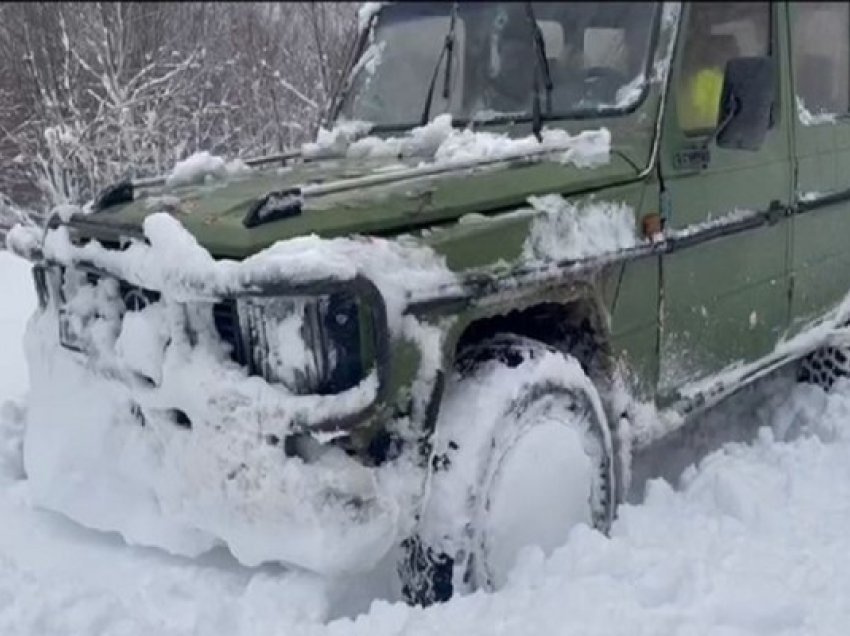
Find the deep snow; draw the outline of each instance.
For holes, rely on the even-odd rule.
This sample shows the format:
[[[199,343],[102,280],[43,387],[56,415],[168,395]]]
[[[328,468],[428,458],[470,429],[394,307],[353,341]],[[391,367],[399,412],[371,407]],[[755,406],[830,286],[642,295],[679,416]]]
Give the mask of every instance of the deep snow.
[[[0,402],[23,393],[28,385],[23,344],[21,338],[25,324],[35,304],[35,295],[33,283],[27,263],[7,252],[0,250],[0,292],[2,296],[0,303]]]
[[[244,569],[221,550],[194,561],[125,545],[117,536],[84,529],[55,514],[33,509],[21,464],[21,424],[26,403],[26,373],[20,340],[23,324],[35,303],[27,264],[0,251],[0,402],[7,401],[0,416],[0,635],[111,634],[370,634],[643,634],[846,634],[850,618],[850,437],[850,385],[842,383],[830,397],[814,387],[767,386],[757,411],[743,403],[730,405],[714,420],[768,425],[753,444],[732,444],[685,471],[675,489],[662,480],[649,481],[643,503],[622,507],[609,539],[580,525],[549,559],[534,549],[526,551],[504,589],[493,594],[478,593],[424,610],[385,600],[392,592],[381,570],[366,579],[330,582],[272,567]],[[775,438],[808,429],[808,434],[781,441]]]
[[[455,277],[432,250],[403,241],[340,238],[325,242],[314,235],[281,242],[241,262],[214,260],[172,216],[157,212],[143,222],[148,244],[138,243],[117,254],[93,243],[78,248],[68,241],[66,227],[47,234],[44,255],[65,263],[73,253],[126,279],[163,292],[163,300],[134,315],[117,312],[119,290],[114,280],[104,279],[92,284],[66,276],[63,285],[69,327],[87,353],[88,365],[79,365],[58,344],[58,316],[52,307],[30,323],[26,339],[32,386],[23,455],[31,501],[93,529],[119,532],[131,544],[159,547],[175,555],[194,557],[223,544],[246,566],[282,561],[329,576],[372,570],[413,526],[415,505],[424,476],[408,452],[370,471],[337,448],[323,448],[307,461],[296,458],[286,461],[277,442],[300,426],[367,407],[379,388],[376,370],[348,389],[332,396],[297,395],[282,385],[265,383],[233,364],[215,332],[206,293],[245,289],[274,280],[352,279],[361,273],[374,281],[386,303],[389,330],[426,343],[421,347],[435,358],[423,364],[411,397],[424,403],[439,364],[440,342],[432,342],[432,329],[402,314],[405,290],[452,284]],[[150,385],[130,392],[126,383],[110,381],[113,377],[133,378],[145,373]],[[191,423],[191,431],[175,425],[169,409],[179,409]]]

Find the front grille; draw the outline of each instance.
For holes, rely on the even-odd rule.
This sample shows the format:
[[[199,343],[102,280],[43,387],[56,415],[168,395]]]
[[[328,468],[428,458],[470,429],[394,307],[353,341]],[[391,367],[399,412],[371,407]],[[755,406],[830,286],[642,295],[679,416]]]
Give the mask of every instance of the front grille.
[[[118,279],[119,287],[119,294],[126,310],[131,311],[139,311],[159,301],[161,296],[159,292],[135,286],[121,279]],[[86,280],[87,284],[96,285],[102,277],[100,274],[90,271],[85,273]]]
[[[266,299],[258,304],[256,315],[249,313],[243,317],[246,322],[244,332],[240,312],[240,306],[234,298],[223,299],[211,305],[214,328],[219,338],[228,345],[231,360],[246,369],[249,374],[262,376],[269,382],[286,384],[297,393],[326,395],[339,393],[356,386],[372,366],[363,357],[362,347],[363,329],[371,336],[370,323],[362,320],[361,307],[355,294],[344,291],[313,298],[298,306],[303,313],[302,337],[313,358],[313,362],[296,369],[286,369],[283,373],[295,373],[294,379],[279,375],[279,369],[268,370],[264,361],[269,357],[269,344],[261,340],[254,340],[269,329],[274,330],[281,316],[265,315],[264,304],[275,303],[275,299]],[[117,289],[124,311],[133,312],[140,311],[162,300],[160,292],[138,287],[116,277]],[[99,272],[83,269],[81,283],[97,286],[105,276]],[[61,311],[66,302],[61,287],[65,269],[61,268],[54,288]],[[72,338],[70,330],[62,341],[63,346],[82,351]],[[286,355],[286,351],[275,351],[279,359]],[[60,335],[65,324],[60,317]],[[272,344],[279,347],[276,337]]]
[[[213,305],[213,316],[216,329],[220,338],[231,347],[230,357],[233,361],[244,366],[248,366],[248,358],[241,334],[236,303],[235,299],[226,299]]]

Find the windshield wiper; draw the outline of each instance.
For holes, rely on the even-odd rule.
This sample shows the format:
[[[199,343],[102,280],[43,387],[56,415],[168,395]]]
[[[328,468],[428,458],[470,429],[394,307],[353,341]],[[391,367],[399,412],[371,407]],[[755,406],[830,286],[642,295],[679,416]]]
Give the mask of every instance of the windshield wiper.
[[[552,110],[551,97],[553,86],[543,35],[531,4],[529,0],[526,4],[526,11],[532,33],[532,38],[535,49],[535,63],[533,89],[532,118],[532,133],[541,141],[542,118],[540,104],[540,95],[539,78],[542,73],[546,93],[546,112],[550,115]]]
[[[442,95],[444,100],[448,100],[450,93],[450,85],[451,69],[453,58],[458,3],[454,2],[452,7],[449,30],[446,36],[432,75],[427,92],[426,101],[420,121],[420,125],[424,126],[429,122],[431,105],[437,77],[444,57],[446,58],[446,70],[444,76],[444,81]]]

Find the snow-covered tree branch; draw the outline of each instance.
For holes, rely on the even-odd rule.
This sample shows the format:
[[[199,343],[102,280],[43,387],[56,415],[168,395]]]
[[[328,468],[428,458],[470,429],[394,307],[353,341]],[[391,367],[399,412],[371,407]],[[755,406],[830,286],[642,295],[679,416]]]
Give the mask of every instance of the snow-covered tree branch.
[[[89,199],[100,188],[125,176],[146,176],[163,171],[192,152],[202,150],[236,156],[272,152],[297,144],[314,134],[330,98],[331,89],[342,70],[342,43],[354,35],[356,3],[96,3],[18,3],[0,6],[0,192],[34,206]]]

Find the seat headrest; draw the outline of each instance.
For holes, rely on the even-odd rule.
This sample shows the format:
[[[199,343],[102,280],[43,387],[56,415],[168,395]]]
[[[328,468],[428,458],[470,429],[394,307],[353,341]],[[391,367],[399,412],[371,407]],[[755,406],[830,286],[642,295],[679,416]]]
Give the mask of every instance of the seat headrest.
[[[737,39],[734,35],[728,34],[710,34],[707,39],[707,46],[716,51],[718,55],[726,59],[731,59],[740,55]]]
[[[542,34],[548,59],[553,60],[559,59],[562,53],[564,45],[564,36],[563,27],[558,22],[552,21],[538,21],[538,25]]]
[[[697,40],[698,44],[692,48],[689,56],[692,64],[702,68],[706,65],[724,67],[727,60],[740,56],[740,51],[735,36],[728,34],[709,34],[700,36]]]

